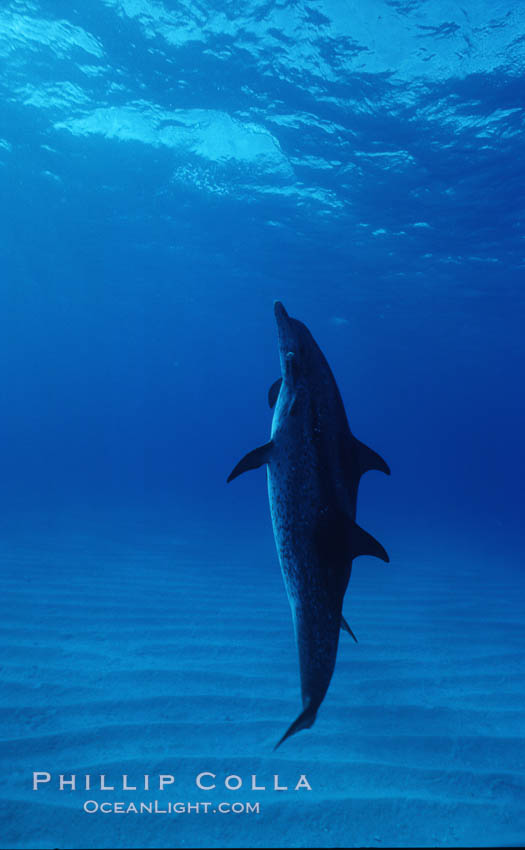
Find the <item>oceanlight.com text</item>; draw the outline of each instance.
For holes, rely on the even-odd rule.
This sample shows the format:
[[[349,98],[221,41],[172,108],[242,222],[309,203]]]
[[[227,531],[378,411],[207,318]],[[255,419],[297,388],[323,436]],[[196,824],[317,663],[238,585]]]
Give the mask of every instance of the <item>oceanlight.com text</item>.
[[[138,802],[106,801],[100,803],[94,800],[86,800],[82,806],[85,813],[92,814],[100,813],[105,814],[260,814],[260,802],[235,802],[223,801],[218,803],[206,802],[173,802],[159,803],[159,801]]]

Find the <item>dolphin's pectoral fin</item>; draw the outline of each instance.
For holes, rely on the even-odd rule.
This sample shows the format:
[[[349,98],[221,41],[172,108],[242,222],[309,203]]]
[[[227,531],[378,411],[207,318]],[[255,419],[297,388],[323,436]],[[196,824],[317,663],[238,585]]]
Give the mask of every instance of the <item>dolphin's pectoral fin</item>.
[[[290,726],[275,746],[274,751],[278,749],[285,740],[296,733],[304,729],[310,728],[315,721],[318,708],[309,704]]]
[[[341,616],[341,629],[349,633],[356,643],[358,643],[358,641],[355,635],[347,622],[343,616]]]
[[[352,559],[362,555],[367,555],[377,557],[389,564],[390,559],[386,551],[378,541],[356,524],[355,523],[352,536]]]
[[[228,477],[226,482],[228,483],[241,474],[247,471],[258,468],[268,462],[273,444],[271,441],[266,444],[255,449],[245,455],[242,459],[235,467]]]
[[[279,394],[282,382],[282,378],[279,378],[272,384],[268,392],[268,401],[270,408],[274,407],[277,401]]]
[[[363,443],[356,439],[355,441],[357,450],[359,469],[361,475],[370,470],[376,470],[384,472],[385,474],[390,475],[390,469],[389,467],[380,455],[368,447]]]

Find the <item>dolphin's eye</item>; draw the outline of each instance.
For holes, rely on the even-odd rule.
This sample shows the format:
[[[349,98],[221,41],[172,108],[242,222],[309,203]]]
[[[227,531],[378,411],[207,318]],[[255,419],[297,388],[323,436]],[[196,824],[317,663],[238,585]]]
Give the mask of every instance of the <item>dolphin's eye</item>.
[[[289,351],[288,353],[287,351],[286,357],[289,361],[290,360],[295,357],[295,353],[293,351]]]

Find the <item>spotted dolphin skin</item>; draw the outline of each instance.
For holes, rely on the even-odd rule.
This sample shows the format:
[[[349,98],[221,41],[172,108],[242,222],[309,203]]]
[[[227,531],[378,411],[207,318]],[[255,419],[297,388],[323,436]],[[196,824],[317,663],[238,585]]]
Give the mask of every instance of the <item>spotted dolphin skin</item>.
[[[350,578],[353,559],[360,555],[375,555],[388,563],[389,558],[382,545],[355,523],[357,492],[361,474],[373,468],[390,474],[389,468],[381,457],[354,437],[350,430],[340,393],[328,363],[304,323],[289,317],[281,302],[274,304],[282,377],[269,388],[269,405],[274,408],[270,442],[250,452],[238,463],[228,478],[228,483],[243,472],[267,464],[269,500],[276,546],[292,614],[299,660],[303,710],[277,744],[299,731],[311,727],[329,686],[335,665],[340,629],[344,628],[356,639],[342,615],[343,598]]]

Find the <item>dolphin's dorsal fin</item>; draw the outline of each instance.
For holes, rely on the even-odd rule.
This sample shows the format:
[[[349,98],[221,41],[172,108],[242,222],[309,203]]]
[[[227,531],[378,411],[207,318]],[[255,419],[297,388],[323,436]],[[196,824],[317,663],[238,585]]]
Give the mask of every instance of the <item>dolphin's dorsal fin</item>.
[[[349,625],[345,619],[343,615],[341,615],[341,629],[349,633],[356,643],[358,643],[357,639],[355,635]]]
[[[273,444],[272,440],[266,444],[255,449],[246,454],[242,459],[235,467],[228,477],[226,482],[228,483],[244,472],[255,469],[268,462]]]
[[[268,392],[268,401],[270,408],[274,407],[277,401],[282,382],[282,377],[274,382],[271,386]]]
[[[352,559],[362,555],[367,555],[377,557],[388,563],[390,559],[386,551],[380,543],[355,523],[352,535]]]
[[[355,439],[360,475],[364,474],[366,471],[373,470],[381,471],[390,476],[390,469],[386,463],[379,454],[374,451],[358,440]]]

